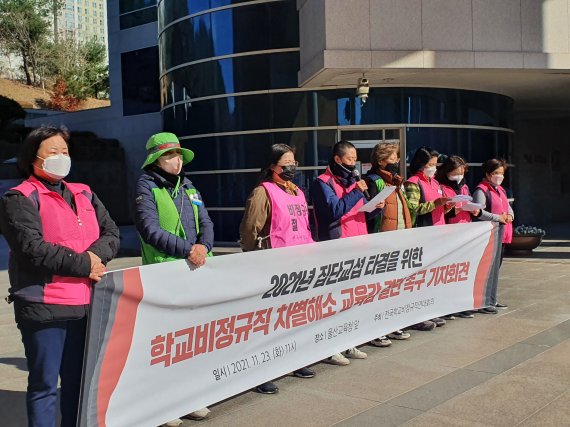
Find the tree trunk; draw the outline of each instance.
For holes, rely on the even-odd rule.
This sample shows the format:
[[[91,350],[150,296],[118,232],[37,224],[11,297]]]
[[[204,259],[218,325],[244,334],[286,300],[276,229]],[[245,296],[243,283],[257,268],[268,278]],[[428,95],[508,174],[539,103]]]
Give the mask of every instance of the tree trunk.
[[[32,77],[30,73],[28,57],[26,55],[24,51],[21,52],[22,56],[22,59],[24,70],[26,77],[26,85],[33,86]]]

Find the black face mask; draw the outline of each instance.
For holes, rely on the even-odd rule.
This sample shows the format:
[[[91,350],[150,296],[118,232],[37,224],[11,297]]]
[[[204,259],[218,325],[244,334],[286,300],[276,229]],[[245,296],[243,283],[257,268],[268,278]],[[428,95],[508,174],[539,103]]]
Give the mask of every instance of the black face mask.
[[[400,170],[400,168],[399,163],[391,163],[386,165],[385,170],[393,175],[395,175],[399,174]]]
[[[340,165],[346,169],[351,172],[355,169],[355,165],[348,165],[343,163]]]
[[[286,181],[290,181],[294,178],[296,171],[296,166],[294,165],[286,165],[284,166],[280,166],[282,170],[283,171],[277,175],[283,180]]]

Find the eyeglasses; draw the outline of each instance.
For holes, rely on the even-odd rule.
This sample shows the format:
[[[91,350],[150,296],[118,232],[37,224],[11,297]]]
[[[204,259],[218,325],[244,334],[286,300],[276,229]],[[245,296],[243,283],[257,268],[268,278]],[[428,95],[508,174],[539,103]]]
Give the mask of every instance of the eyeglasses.
[[[299,161],[293,161],[289,162],[285,162],[282,164],[277,164],[277,166],[295,166],[297,167],[299,163],[297,162]]]

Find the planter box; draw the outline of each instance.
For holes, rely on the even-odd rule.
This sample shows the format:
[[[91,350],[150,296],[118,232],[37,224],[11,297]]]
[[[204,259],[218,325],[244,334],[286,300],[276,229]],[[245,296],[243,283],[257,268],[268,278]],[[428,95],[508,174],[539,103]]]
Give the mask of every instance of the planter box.
[[[511,244],[508,245],[509,252],[516,254],[531,254],[532,250],[539,246],[542,240],[542,236],[513,236]]]

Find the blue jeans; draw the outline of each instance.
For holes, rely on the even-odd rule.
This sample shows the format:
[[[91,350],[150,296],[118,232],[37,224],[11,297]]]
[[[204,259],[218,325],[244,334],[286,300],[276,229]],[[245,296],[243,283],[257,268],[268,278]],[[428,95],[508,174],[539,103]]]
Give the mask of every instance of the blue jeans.
[[[78,320],[58,321],[27,325],[20,325],[20,329],[29,371],[26,399],[28,420],[28,427],[55,427],[57,416],[56,410],[58,377],[61,377],[61,394],[60,399],[61,427],[75,427],[77,418],[86,330],[86,318]]]

